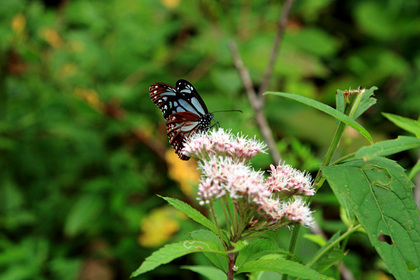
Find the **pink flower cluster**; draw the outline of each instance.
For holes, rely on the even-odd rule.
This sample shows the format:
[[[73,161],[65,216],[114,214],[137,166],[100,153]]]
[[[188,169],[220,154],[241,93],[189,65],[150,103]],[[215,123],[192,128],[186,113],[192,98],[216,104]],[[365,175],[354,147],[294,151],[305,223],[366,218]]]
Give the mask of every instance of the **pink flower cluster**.
[[[309,226],[313,225],[313,219],[312,212],[303,199],[299,197],[295,197],[288,201],[279,203],[279,200],[271,198],[265,200],[261,205],[262,208],[265,213],[265,217],[268,225],[277,224],[283,226],[293,224],[299,224]]]
[[[245,136],[241,135],[234,135],[229,131],[225,131],[222,129],[217,130],[212,130],[208,133],[196,133],[188,142],[184,143],[183,153],[190,157],[194,157],[199,159],[208,158],[211,156],[226,156],[234,158],[238,161],[244,162],[254,157],[259,153],[266,153],[266,144],[255,139],[249,139]]]
[[[247,219],[248,227],[261,230],[294,224],[311,225],[313,221],[312,213],[309,208],[299,196],[313,196],[314,192],[310,175],[297,170],[286,164],[280,164],[276,167],[271,165],[271,175],[266,179],[262,171],[255,171],[247,161],[260,152],[264,152],[265,144],[239,135],[234,135],[221,129],[207,134],[196,134],[185,146],[184,151],[185,155],[200,159],[199,168],[202,173],[201,181],[199,185],[198,198],[201,204],[209,204],[217,199],[230,198],[239,216]]]
[[[256,202],[262,197],[269,197],[271,193],[269,191],[264,185],[262,173],[254,170],[248,165],[241,162],[236,162],[228,157],[212,157],[208,160],[206,160],[199,163],[199,168],[202,172],[202,181],[199,185],[199,192],[198,192],[200,204],[208,204],[210,199],[217,199],[227,194],[234,200],[246,198],[249,203]]]
[[[285,194],[290,196],[295,195],[312,196],[315,194],[315,190],[312,187],[312,180],[310,174],[306,174],[303,172],[293,168],[291,165],[281,164],[276,167],[274,165],[270,165],[271,172],[271,176],[267,180],[267,186],[270,191],[274,193]]]

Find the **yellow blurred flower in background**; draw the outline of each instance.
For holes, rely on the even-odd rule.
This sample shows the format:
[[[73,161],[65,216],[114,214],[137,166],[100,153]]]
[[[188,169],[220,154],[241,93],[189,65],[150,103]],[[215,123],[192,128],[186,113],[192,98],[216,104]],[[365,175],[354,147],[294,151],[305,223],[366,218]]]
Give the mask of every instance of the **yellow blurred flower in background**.
[[[85,51],[86,48],[84,43],[81,41],[70,41],[69,44],[69,49],[73,52],[77,53],[81,53]]]
[[[92,107],[102,112],[105,106],[103,102],[100,99],[97,92],[95,90],[91,89],[86,89],[78,87],[74,90],[75,95],[79,96],[80,97],[84,100]]]
[[[39,31],[40,35],[44,40],[48,42],[48,44],[52,46],[54,48],[58,48],[62,46],[63,45],[63,41],[62,39],[54,29],[45,27],[46,28],[43,28]]]
[[[13,30],[14,31],[18,34],[22,34],[25,28],[26,24],[26,19],[24,15],[22,14],[17,14],[17,15],[13,17],[11,25]]]
[[[172,9],[178,7],[181,1],[179,0],[161,0],[162,4],[166,7]]]
[[[166,151],[165,157],[168,164],[168,176],[173,180],[179,183],[182,191],[189,197],[193,197],[193,186],[197,185],[200,178],[200,174],[197,169],[197,163],[195,159],[191,159],[187,161],[183,161],[179,159],[177,155],[172,148]]]
[[[71,62],[67,62],[69,63],[66,63],[59,69],[60,77],[64,77],[65,78],[71,77],[77,74],[78,68],[77,64]]]
[[[179,230],[180,226],[179,220],[184,220],[188,218],[185,215],[171,206],[165,206],[151,211],[149,215],[147,216],[141,221],[140,226],[142,232],[138,239],[139,244],[145,247],[156,247],[161,245],[166,242]]]

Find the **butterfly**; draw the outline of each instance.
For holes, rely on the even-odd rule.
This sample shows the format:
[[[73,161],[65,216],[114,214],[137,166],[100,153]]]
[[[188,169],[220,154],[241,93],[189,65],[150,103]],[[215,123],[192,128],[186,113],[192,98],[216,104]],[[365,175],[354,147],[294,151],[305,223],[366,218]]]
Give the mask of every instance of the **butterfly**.
[[[193,135],[198,132],[205,132],[209,130],[211,121],[213,118],[213,114],[208,112],[208,110],[204,102],[196,90],[188,81],[181,79],[176,82],[176,86],[175,88],[165,83],[154,83],[149,88],[150,96],[152,100],[160,109],[166,121],[167,133],[170,143],[181,160],[189,160],[189,157],[183,154],[182,151],[185,142]]]

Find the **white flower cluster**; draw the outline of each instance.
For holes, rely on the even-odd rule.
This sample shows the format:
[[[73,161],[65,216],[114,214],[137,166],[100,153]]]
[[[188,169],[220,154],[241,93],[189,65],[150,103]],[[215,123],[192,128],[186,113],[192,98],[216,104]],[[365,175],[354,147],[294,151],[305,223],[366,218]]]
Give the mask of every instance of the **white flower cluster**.
[[[239,161],[244,162],[254,157],[259,153],[266,153],[266,144],[255,139],[249,139],[243,135],[235,135],[228,131],[224,131],[222,128],[217,130],[212,130],[208,133],[198,133],[192,136],[189,141],[185,143],[183,151],[184,155],[201,159],[205,157],[218,156],[226,156],[231,157]]]
[[[314,192],[310,175],[295,169],[288,165],[280,163],[277,167],[270,165],[271,175],[265,178],[263,172],[254,170],[246,161],[265,150],[265,144],[254,139],[249,139],[241,135],[234,135],[230,132],[220,129],[205,133],[197,134],[185,144],[184,154],[190,157],[194,157],[200,160],[199,167],[202,173],[202,178],[199,187],[198,198],[201,204],[208,204],[212,201],[227,196],[231,199],[240,217],[249,217],[248,226],[258,229],[299,224],[310,226],[313,221],[312,213],[302,198],[297,196],[313,196]]]

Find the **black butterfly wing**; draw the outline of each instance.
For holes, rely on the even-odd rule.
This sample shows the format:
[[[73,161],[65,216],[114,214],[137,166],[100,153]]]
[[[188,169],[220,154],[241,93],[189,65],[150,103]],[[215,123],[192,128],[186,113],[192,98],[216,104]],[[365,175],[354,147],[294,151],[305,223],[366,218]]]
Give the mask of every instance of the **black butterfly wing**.
[[[199,129],[200,120],[200,116],[194,113],[190,112],[179,112],[171,115],[167,122],[167,136],[168,134],[170,144],[172,145],[179,158],[183,160],[187,160],[190,158],[182,153],[184,145],[185,140],[195,134]]]
[[[159,108],[161,110],[165,120],[169,120],[168,119],[170,115],[177,112],[177,101],[179,98],[179,94],[175,88],[165,83],[153,83],[149,88],[150,96],[152,100]]]
[[[211,120],[214,116],[209,113],[207,108],[204,102],[195,89],[187,80],[178,80],[176,84],[176,88],[164,83],[154,83],[149,88],[150,95],[153,102],[158,106],[167,122],[167,132],[170,143],[173,147],[181,160],[187,160],[190,158],[181,153],[186,140],[198,131],[206,131],[209,129]]]
[[[189,103],[189,108],[193,110],[188,110],[186,111],[194,112],[202,116],[208,114],[208,110],[204,102],[201,97],[193,86],[188,81],[181,79],[177,81],[176,86],[176,90],[181,94],[182,98],[183,99]]]
[[[208,114],[208,110],[204,102],[198,93],[192,85],[188,81],[184,80],[178,80],[175,88],[165,83],[156,83],[152,84],[149,88],[150,96],[152,100],[160,109],[165,119],[167,120],[171,114],[178,112],[192,112],[197,114],[201,116]]]

